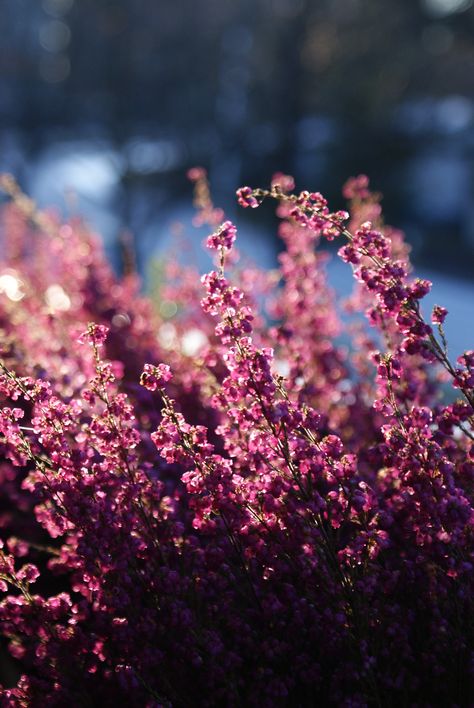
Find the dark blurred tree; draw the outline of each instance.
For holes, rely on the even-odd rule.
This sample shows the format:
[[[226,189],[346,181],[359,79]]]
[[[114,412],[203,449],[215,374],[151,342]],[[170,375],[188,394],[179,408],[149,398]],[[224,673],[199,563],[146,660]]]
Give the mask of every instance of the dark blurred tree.
[[[121,150],[135,134],[171,141],[180,157],[160,169],[183,172],[186,165],[201,161],[213,167],[224,192],[242,180],[267,181],[269,173],[277,168],[295,172],[302,181],[323,179],[332,199],[344,175],[367,170],[379,188],[397,196],[387,208],[400,214],[402,197],[400,170],[415,153],[429,145],[438,150],[437,127],[427,120],[422,132],[411,132],[410,117],[400,129],[400,111],[412,102],[460,97],[474,114],[474,10],[472,0],[213,0],[1,0],[0,21],[4,30],[0,47],[0,130],[21,130],[32,146],[53,140],[64,128],[71,134],[104,134]],[[128,184],[159,179],[126,169],[124,173]],[[472,117],[463,139],[472,150]]]

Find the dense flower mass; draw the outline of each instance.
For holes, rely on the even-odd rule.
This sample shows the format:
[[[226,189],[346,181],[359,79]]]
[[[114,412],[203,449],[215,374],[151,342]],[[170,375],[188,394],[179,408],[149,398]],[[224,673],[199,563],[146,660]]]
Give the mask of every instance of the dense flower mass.
[[[421,306],[431,284],[412,276],[403,234],[383,223],[379,200],[363,175],[348,181],[344,189],[350,210],[332,212],[320,192],[296,192],[292,177],[277,173],[268,190],[243,187],[237,192],[241,206],[255,208],[272,199],[276,205],[283,247],[277,274],[236,265],[236,227],[213,205],[205,171],[196,167],[188,173],[195,186],[196,223],[213,231],[205,242],[216,262],[202,279],[174,261],[161,288],[163,306],[156,313],[132,273],[118,280],[105,262],[100,243],[78,218],[64,224],[53,212],[40,213],[9,176],[0,185],[10,199],[1,212],[0,351],[0,706],[282,706],[469,706],[473,704],[474,476],[474,352],[450,360],[443,328],[448,311],[436,305],[427,323]],[[353,269],[355,285],[343,319],[324,272],[328,254],[320,241],[338,239],[340,257]]]

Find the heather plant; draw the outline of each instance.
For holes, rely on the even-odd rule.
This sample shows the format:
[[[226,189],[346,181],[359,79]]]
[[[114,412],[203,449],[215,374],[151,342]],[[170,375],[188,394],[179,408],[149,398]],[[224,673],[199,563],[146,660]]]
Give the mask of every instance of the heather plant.
[[[195,186],[196,224],[208,226],[213,268],[202,277],[172,260],[160,296],[176,305],[173,319],[153,310],[133,272],[117,279],[106,262],[98,238],[77,218],[65,223],[53,212],[39,212],[9,176],[0,182],[10,201],[1,211],[2,261],[0,268],[0,436],[0,611],[2,706],[326,706],[472,706],[473,615],[474,352],[450,360],[443,325],[448,312],[438,305],[427,322],[421,307],[431,283],[412,277],[404,235],[383,223],[379,195],[370,192],[367,177],[351,178],[343,189],[350,210],[331,212],[321,193],[297,192],[290,176],[276,174],[269,189],[239,188],[238,199],[243,208],[275,203],[283,247],[277,271],[265,273],[243,264],[236,249],[237,229],[213,203],[205,172],[197,167],[188,174]],[[324,240],[340,240],[338,254],[354,272],[354,292],[341,308],[326,279]],[[447,380],[457,393],[448,401],[441,395]]]

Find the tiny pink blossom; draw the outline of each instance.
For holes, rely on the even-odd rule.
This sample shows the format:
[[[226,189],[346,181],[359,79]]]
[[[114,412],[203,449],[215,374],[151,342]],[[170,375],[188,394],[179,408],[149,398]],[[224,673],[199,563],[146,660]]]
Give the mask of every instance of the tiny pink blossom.
[[[238,198],[238,203],[245,208],[249,207],[254,208],[258,207],[259,203],[255,196],[254,196],[251,187],[245,186],[238,189],[236,193]]]
[[[93,346],[100,347],[105,343],[109,329],[107,326],[99,324],[93,323],[89,323],[87,330],[85,331],[79,336],[77,341],[82,344],[89,344]]]
[[[150,364],[145,364],[140,379],[140,384],[150,391],[155,391],[159,388],[164,388],[165,385],[172,377],[171,371],[169,366],[161,363],[157,366]]]
[[[206,246],[211,249],[215,250],[222,248],[227,250],[231,249],[235,241],[237,232],[236,227],[229,221],[225,221],[219,229],[208,237],[206,241]]]
[[[28,583],[33,583],[36,581],[40,574],[36,566],[32,564],[26,564],[18,571],[16,575],[19,580],[24,581]]]
[[[448,313],[447,309],[436,304],[433,308],[432,313],[431,320],[433,324],[437,324],[439,325],[443,324],[445,320]]]

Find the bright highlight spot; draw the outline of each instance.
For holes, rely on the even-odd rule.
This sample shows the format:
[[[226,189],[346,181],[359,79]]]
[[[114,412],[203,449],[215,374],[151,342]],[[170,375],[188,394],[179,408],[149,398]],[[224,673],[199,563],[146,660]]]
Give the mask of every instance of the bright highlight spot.
[[[279,359],[275,359],[274,361],[274,365],[277,372],[280,376],[286,377],[289,375],[290,371],[290,366],[288,361],[287,360]]]
[[[474,0],[423,0],[427,10],[438,16],[444,16],[455,13],[464,12],[472,6]]]
[[[21,291],[22,282],[10,273],[5,273],[0,276],[0,293],[4,294],[11,300],[16,302],[21,300],[24,296],[24,292]]]
[[[50,309],[54,311],[67,311],[71,305],[71,300],[67,294],[59,284],[53,284],[47,288],[45,295],[46,302]]]
[[[193,356],[197,354],[208,341],[206,335],[200,330],[196,328],[192,328],[184,334],[181,340],[181,347],[184,354],[188,356]]]
[[[161,346],[166,349],[170,349],[174,348],[176,339],[176,330],[175,326],[170,323],[166,323],[161,325],[158,331],[158,340]]]

